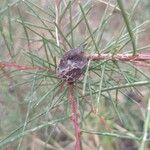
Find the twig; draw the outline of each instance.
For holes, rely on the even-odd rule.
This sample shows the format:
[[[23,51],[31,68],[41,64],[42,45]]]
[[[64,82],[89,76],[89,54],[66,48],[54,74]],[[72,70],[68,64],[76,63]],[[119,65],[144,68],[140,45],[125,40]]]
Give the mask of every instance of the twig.
[[[87,54],[89,53],[85,54],[88,60],[95,61],[107,60],[118,61],[126,61],[134,63],[150,61],[150,55],[148,54],[135,54],[137,55],[129,54],[115,54],[117,55],[109,54]],[[6,63],[0,62],[0,67],[4,68],[8,67],[9,68],[16,68],[18,70],[33,70],[50,71],[54,73],[54,71],[49,68],[45,67],[35,67],[24,65],[19,65],[13,62],[9,63]],[[146,64],[145,65],[146,67]]]
[[[59,7],[58,9],[59,5],[59,1],[57,0],[55,0],[55,6],[56,16],[56,20],[55,21],[58,26],[58,21],[59,11]],[[58,32],[58,28],[56,27],[55,28],[56,39],[57,45],[58,47],[60,45]]]
[[[127,30],[131,39],[131,41],[133,49],[133,55],[136,55],[136,50],[137,52],[136,45],[134,35],[134,34],[131,28],[130,22],[128,18],[125,10],[124,5],[122,1],[123,0],[117,0],[117,2],[121,11],[123,18],[127,28]]]
[[[117,55],[109,54],[86,54],[87,59],[95,61],[98,60],[106,60],[121,61],[150,61],[150,55],[148,54],[135,54],[137,55],[129,54],[115,54]]]
[[[114,137],[121,138],[125,139],[123,138],[128,139],[133,139],[139,141],[140,139],[138,137],[129,135],[128,133],[119,133],[121,134],[116,133],[104,132],[96,132],[92,130],[89,130],[81,129],[81,132],[89,134],[94,134],[102,136]]]
[[[68,83],[70,92],[70,97],[71,105],[72,115],[72,119],[74,126],[76,134],[76,150],[80,150],[81,149],[80,140],[80,130],[78,122],[77,114],[76,109],[76,105],[74,93],[74,84],[72,83]]]
[[[148,130],[150,119],[150,98],[149,96],[148,105],[145,121],[144,126],[144,133],[141,144],[140,149],[140,150],[144,150],[145,141],[147,140]]]
[[[15,63],[1,63],[0,61],[0,67],[5,67],[12,68],[16,68],[18,70],[40,70],[38,71],[42,70],[40,71],[44,70],[42,71],[46,70],[45,71],[47,70],[48,72],[49,68],[39,67],[35,67],[23,65],[19,65]]]

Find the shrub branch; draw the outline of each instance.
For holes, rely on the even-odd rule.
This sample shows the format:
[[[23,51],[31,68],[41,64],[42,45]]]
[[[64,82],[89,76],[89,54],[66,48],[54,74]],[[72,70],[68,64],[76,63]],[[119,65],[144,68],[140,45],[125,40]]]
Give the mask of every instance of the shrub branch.
[[[150,61],[150,55],[148,54],[135,54],[137,55],[129,54],[115,54],[117,55],[109,54],[86,54],[86,57],[90,60],[96,61],[97,60],[105,60],[120,61]]]
[[[71,107],[72,115],[72,119],[74,126],[76,134],[76,150],[80,150],[81,149],[80,140],[80,130],[78,122],[77,112],[76,109],[77,111],[76,107],[76,103],[74,93],[74,84],[72,83],[68,83],[69,87],[70,95]]]
[[[118,61],[136,62],[145,62],[150,61],[150,54],[140,54],[140,53],[135,55],[131,54],[115,54],[117,55],[109,54],[87,54],[89,53],[85,54],[88,60],[95,61],[107,60]],[[13,62],[9,63],[6,63],[0,62],[0,67],[9,68],[14,68],[18,70],[33,70],[50,71],[55,72],[53,71],[49,68],[43,67],[35,67],[24,65],[19,65]]]

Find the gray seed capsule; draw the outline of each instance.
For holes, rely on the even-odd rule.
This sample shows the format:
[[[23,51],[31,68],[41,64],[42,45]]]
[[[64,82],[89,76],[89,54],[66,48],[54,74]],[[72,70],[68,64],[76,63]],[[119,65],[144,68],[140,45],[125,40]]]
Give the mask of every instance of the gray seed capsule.
[[[61,59],[57,69],[57,74],[58,72],[59,77],[65,80],[70,83],[73,82],[74,82],[82,75],[84,67],[85,67],[87,63],[87,59],[84,55],[84,53],[81,48],[75,48],[77,49],[72,49],[64,54],[64,55]]]

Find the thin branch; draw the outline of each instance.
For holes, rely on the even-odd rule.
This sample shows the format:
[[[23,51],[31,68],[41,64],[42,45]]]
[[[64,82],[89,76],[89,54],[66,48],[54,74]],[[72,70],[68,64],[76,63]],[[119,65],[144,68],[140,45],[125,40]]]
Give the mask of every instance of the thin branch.
[[[89,130],[81,129],[81,132],[89,134],[94,134],[102,136],[106,136],[113,137],[121,138],[125,139],[123,138],[128,139],[133,139],[139,141],[140,139],[139,138],[135,136],[130,136],[132,135],[125,133],[127,134],[123,133],[121,134],[106,132],[96,132],[92,130]]]
[[[80,150],[81,149],[80,140],[80,128],[79,127],[77,114],[76,109],[76,103],[74,93],[74,84],[72,83],[68,83],[70,92],[70,97],[71,105],[72,115],[72,119],[74,126],[76,134],[76,150]]]
[[[135,39],[134,38],[134,34],[131,28],[130,22],[128,18],[123,4],[122,0],[117,0],[117,2],[120,8],[123,18],[127,28],[127,30],[131,39],[133,50],[133,55],[135,55],[137,50],[136,47]]]
[[[150,98],[149,96],[148,105],[145,121],[144,126],[144,133],[141,144],[140,149],[140,150],[144,150],[144,146],[147,139],[148,133],[149,124],[150,120]]]
[[[2,67],[14,68],[18,70],[33,70],[42,71],[46,71],[47,70],[48,72],[49,68],[39,67],[35,67],[23,65],[19,65],[15,63],[1,63],[0,61],[0,67],[4,68]]]
[[[137,55],[129,54],[115,54],[117,55],[109,54],[90,54],[86,53],[85,56],[86,56],[88,60],[95,61],[107,60],[118,61],[126,61],[135,63],[142,62],[150,61],[150,55],[148,54],[135,54]],[[12,63],[6,63],[0,62],[0,67],[4,68],[8,67],[9,68],[16,68],[18,70],[32,70],[47,71],[51,71],[53,73],[55,72],[49,68],[43,67],[35,67],[24,65],[19,65],[15,63],[11,62]],[[146,67],[146,64],[145,65]]]
[[[55,6],[56,16],[56,20],[55,21],[58,26],[58,22],[59,10],[59,2],[56,0],[55,2]],[[59,38],[58,29],[59,28],[55,27],[55,31],[56,37],[57,46],[60,46]]]
[[[148,54],[135,54],[137,55],[129,54],[115,54],[117,55],[109,54],[86,54],[87,59],[95,61],[101,60],[105,60],[120,61],[150,61],[150,55]]]

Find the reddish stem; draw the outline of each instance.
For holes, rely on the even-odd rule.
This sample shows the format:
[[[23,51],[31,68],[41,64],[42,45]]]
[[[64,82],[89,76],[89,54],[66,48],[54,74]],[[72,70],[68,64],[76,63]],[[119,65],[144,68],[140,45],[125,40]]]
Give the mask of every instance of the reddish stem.
[[[72,83],[68,83],[70,92],[71,107],[72,113],[72,118],[76,134],[76,150],[80,150],[81,149],[80,140],[80,128],[79,127],[77,114],[76,107],[76,103],[74,93],[74,84]]]
[[[36,67],[21,65],[19,65],[15,63],[0,63],[0,67],[4,67],[15,68],[18,70],[44,70],[42,71],[46,70],[49,70],[49,68],[40,67]]]
[[[89,59],[93,61],[104,60],[122,61],[138,62],[145,61],[143,62],[150,61],[150,54],[135,54],[137,55],[129,54],[118,54],[114,55],[110,54],[86,54],[87,59]],[[23,65],[19,65],[15,63],[4,63],[0,62],[0,67],[4,67],[15,68],[19,70],[44,70],[42,71],[46,70],[50,70],[50,68],[39,67],[35,67]],[[51,71],[53,72],[52,69]]]
[[[148,54],[135,54],[137,55],[129,54],[115,54],[117,55],[109,54],[86,54],[86,57],[89,59],[94,61],[99,60],[106,60],[121,61],[150,61],[150,55]]]

